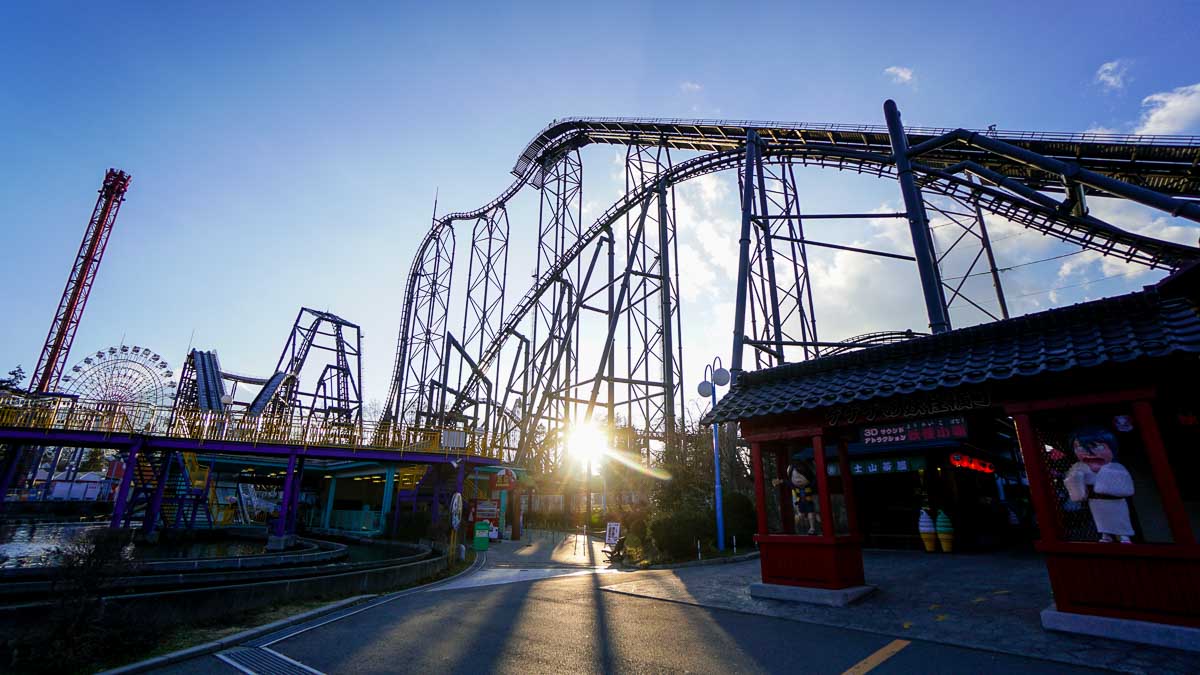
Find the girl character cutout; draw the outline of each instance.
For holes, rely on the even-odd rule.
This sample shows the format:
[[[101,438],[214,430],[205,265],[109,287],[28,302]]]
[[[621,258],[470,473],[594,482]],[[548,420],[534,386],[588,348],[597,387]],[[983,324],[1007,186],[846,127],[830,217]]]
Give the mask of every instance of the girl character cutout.
[[[1114,461],[1118,446],[1115,436],[1103,428],[1091,427],[1078,430],[1071,438],[1071,445],[1078,461],[1069,468],[1063,480],[1070,500],[1076,502],[1086,501],[1102,543],[1113,542],[1115,537],[1122,543],[1129,543],[1134,532],[1126,499],[1135,493],[1132,477],[1124,466]]]

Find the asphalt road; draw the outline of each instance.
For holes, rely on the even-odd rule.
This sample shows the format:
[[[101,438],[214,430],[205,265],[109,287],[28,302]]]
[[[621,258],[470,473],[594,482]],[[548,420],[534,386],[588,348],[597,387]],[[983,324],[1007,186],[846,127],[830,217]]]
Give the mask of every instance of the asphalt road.
[[[1061,664],[919,641],[904,642],[882,635],[608,592],[604,587],[633,579],[635,575],[667,574],[671,571],[631,572],[595,571],[529,554],[527,568],[512,563],[515,545],[493,554],[483,569],[432,590],[416,590],[340,618],[335,614],[313,627],[302,626],[221,655],[198,658],[159,672],[180,673],[247,672],[266,673],[525,672],[745,672],[842,673],[858,666],[858,672],[889,673],[1069,673],[1086,671]],[[566,549],[561,542],[546,547],[547,553]]]

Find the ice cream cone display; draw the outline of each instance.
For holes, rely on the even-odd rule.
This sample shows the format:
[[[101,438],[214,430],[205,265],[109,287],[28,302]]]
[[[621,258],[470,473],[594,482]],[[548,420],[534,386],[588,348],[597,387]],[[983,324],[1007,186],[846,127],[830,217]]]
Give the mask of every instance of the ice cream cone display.
[[[934,520],[926,510],[922,509],[919,513],[918,526],[919,533],[926,552],[937,552],[937,543],[935,525]]]
[[[942,551],[947,553],[952,552],[953,548],[954,534],[953,526],[948,516],[944,512],[939,511],[936,521],[936,529],[937,535]]]

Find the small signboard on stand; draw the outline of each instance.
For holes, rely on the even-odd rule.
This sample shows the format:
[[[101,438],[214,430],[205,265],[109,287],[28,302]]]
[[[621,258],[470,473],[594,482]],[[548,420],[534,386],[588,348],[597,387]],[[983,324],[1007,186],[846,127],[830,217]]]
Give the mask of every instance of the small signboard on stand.
[[[605,540],[605,544],[610,547],[616,544],[620,537],[620,532],[621,526],[619,522],[609,522],[607,525]]]

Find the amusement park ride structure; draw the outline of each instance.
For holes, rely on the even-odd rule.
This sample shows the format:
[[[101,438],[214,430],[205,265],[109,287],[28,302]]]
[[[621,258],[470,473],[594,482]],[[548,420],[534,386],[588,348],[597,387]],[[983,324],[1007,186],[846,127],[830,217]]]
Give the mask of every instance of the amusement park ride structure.
[[[130,176],[123,171],[108,169],[82,242],[33,376],[31,390],[38,393],[48,393],[56,390],[68,359],[72,344],[116,219],[130,183]]]
[[[492,202],[474,211],[451,213],[436,220],[419,248],[409,273],[394,371],[382,425],[418,428],[431,424],[467,427],[505,459],[543,470],[559,462],[565,429],[604,410],[607,423],[634,427],[638,454],[651,464],[673,449],[683,416],[682,370],[674,185],[698,176],[737,168],[742,208],[735,321],[731,365],[735,376],[749,366],[742,352],[749,347],[754,369],[918,336],[913,331],[876,333],[834,342],[818,337],[808,250],[820,247],[915,262],[932,333],[948,330],[954,303],[969,304],[993,320],[1009,314],[984,218],[991,214],[1080,248],[1153,268],[1174,269],[1200,258],[1200,249],[1127,232],[1088,213],[1087,199],[1094,195],[1129,200],[1190,220],[1200,220],[1200,177],[1193,168],[1200,156],[1200,138],[903,128],[895,104],[886,103],[884,126],[671,119],[577,118],[555,121],[528,143],[513,170],[516,180]],[[824,167],[899,180],[904,207],[899,213],[803,213],[794,170],[798,167]],[[524,189],[540,192],[535,282],[515,303],[507,300],[508,203]],[[626,193],[590,226],[580,225],[583,173],[579,150],[590,144],[625,145]],[[890,218],[908,221],[914,254],[866,249],[812,239],[805,227],[816,221]],[[488,297],[489,312],[468,312],[462,334],[471,336],[469,351],[449,330],[456,222],[474,220],[466,298]],[[963,284],[986,264],[996,300],[968,296]],[[939,244],[931,230],[931,212],[957,233]],[[599,332],[603,346],[588,357],[579,337]],[[674,163],[672,150],[703,153]],[[585,315],[599,318],[594,331],[580,327]]]
[[[904,128],[894,103],[884,104],[886,126],[671,119],[577,118],[554,121],[525,146],[512,172],[516,178],[503,193],[479,209],[436,217],[418,249],[407,278],[396,357],[384,412],[380,420],[363,420],[361,336],[358,326],[328,313],[302,308],[273,373],[265,379],[223,372],[215,352],[192,350],[185,362],[174,406],[115,405],[42,396],[53,392],[129,176],[110,170],[28,396],[0,405],[0,441],[8,443],[119,448],[135,463],[138,453],[220,453],[285,457],[289,461],[284,504],[295,502],[304,459],[450,464],[511,462],[538,472],[559,465],[567,430],[599,415],[609,427],[630,427],[628,450],[650,465],[677,451],[684,421],[682,334],[689,324],[681,315],[675,185],[723,170],[737,170],[741,210],[731,366],[735,385],[740,372],[918,337],[913,331],[874,333],[838,341],[821,340],[814,305],[822,282],[810,275],[809,251],[821,247],[915,263],[931,332],[948,331],[953,304],[967,303],[994,320],[1009,312],[984,221],[989,214],[1088,251],[1167,271],[1200,260],[1200,249],[1129,232],[1089,214],[1088,199],[1095,195],[1136,202],[1177,217],[1200,222],[1200,138]],[[904,209],[895,213],[805,213],[800,205],[796,168],[830,168],[899,181]],[[590,225],[583,222],[583,147],[594,144],[625,146],[625,193]],[[813,238],[814,223],[878,218],[907,220],[914,252],[872,250]],[[522,295],[510,297],[510,201],[523,190],[536,192],[538,203],[533,283]],[[996,298],[968,297],[963,281],[986,273]],[[461,329],[452,297],[455,267],[466,264]],[[930,213],[957,234],[940,242],[931,228]],[[466,222],[470,243],[456,255],[456,223]],[[251,400],[238,400],[238,385],[258,387]],[[9,452],[0,500],[15,468]]]

